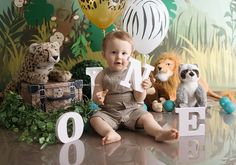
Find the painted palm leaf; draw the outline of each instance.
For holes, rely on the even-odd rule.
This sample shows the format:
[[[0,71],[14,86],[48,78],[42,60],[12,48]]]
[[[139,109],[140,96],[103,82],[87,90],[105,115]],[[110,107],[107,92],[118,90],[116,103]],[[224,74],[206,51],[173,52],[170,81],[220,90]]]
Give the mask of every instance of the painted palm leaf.
[[[177,6],[175,0],[162,0],[162,1],[165,5],[167,7],[170,18],[170,23],[171,25],[174,19],[175,19],[176,15]]]

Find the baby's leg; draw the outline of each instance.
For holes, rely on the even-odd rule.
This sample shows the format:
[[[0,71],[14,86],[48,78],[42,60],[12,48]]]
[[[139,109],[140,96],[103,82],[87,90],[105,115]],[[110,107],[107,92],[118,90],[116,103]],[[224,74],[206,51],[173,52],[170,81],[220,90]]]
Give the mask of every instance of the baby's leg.
[[[107,132],[107,133],[102,139],[102,145],[111,143],[116,142],[121,140],[121,136],[116,132],[114,130],[112,131]]]
[[[173,128],[173,129],[168,130],[164,130],[157,122],[150,113],[146,113],[142,115],[137,122],[137,126],[143,127],[146,132],[150,135],[154,137],[156,141],[164,141],[175,140],[179,138],[179,134],[177,130]]]
[[[160,141],[160,142],[164,141],[175,140],[179,138],[179,134],[177,130],[175,129],[171,129],[169,130],[160,130],[156,132],[155,139],[156,141]]]
[[[99,117],[94,117],[90,119],[90,123],[92,127],[96,130],[96,132],[102,136],[103,137],[102,140],[102,145],[111,143],[121,140],[121,136],[116,132],[115,131],[110,125],[101,118]]]

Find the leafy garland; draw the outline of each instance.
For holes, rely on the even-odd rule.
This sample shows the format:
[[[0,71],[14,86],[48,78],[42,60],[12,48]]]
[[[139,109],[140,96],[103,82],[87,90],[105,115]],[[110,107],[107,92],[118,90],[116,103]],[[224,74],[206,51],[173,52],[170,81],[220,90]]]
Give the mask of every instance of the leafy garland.
[[[55,130],[56,124],[57,119],[63,114],[67,112],[71,111],[79,113],[82,117],[85,124],[85,126],[88,121],[89,117],[93,114],[94,110],[93,104],[91,100],[83,101],[75,103],[73,106],[67,109],[59,109],[55,111],[47,113],[43,112],[36,108],[24,103],[21,96],[13,92],[10,92],[6,94],[2,103],[0,106],[0,126],[4,127],[11,130],[15,132],[21,132],[21,135],[19,136],[19,140],[24,142],[31,143],[35,142],[40,144],[42,149],[46,147],[47,145],[52,144],[58,143],[56,136]],[[72,121],[68,120],[68,134],[72,134]]]

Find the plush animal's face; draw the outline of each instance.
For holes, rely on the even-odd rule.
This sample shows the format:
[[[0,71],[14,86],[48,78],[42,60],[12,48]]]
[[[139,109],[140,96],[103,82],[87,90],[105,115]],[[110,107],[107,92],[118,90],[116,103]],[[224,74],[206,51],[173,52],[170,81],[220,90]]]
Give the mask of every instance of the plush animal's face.
[[[54,43],[48,42],[43,43],[39,44],[35,43],[30,45],[29,50],[29,51],[33,57],[33,61],[35,65],[39,70],[40,68],[41,67],[46,67],[50,65],[53,65],[59,62],[60,58],[60,46],[58,42],[52,42]]]
[[[21,8],[19,7],[23,7],[24,3],[25,0],[14,0],[14,2],[15,6]]]
[[[60,32],[55,32],[50,38],[50,42],[57,42],[61,45],[60,46],[64,43],[63,42],[65,39],[64,35]]]
[[[164,60],[160,60],[155,66],[155,78],[160,80],[164,82],[164,81],[168,81],[171,76],[173,76],[175,67],[176,67],[175,65],[175,61],[174,61],[170,59],[162,59]]]
[[[195,64],[181,64],[179,67],[179,77],[182,82],[194,82],[199,80],[199,69],[197,65]]]

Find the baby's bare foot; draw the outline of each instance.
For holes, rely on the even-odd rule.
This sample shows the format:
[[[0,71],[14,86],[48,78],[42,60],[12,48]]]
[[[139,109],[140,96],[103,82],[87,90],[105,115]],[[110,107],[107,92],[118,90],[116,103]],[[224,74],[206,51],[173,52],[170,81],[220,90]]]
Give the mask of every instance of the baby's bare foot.
[[[121,140],[121,136],[117,133],[115,131],[111,131],[109,132],[105,135],[106,136],[102,138],[102,145],[111,143]]]
[[[169,130],[159,130],[155,137],[155,140],[158,141],[166,141],[177,140],[179,137],[179,133],[176,129],[173,129]]]

